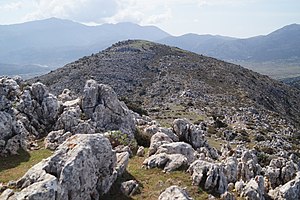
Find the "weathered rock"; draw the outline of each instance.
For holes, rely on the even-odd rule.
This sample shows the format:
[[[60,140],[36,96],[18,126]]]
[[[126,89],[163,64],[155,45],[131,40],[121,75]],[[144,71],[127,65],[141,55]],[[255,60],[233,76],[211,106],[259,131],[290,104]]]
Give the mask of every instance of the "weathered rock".
[[[84,112],[84,114],[94,122],[95,122],[96,130],[102,132],[109,130],[119,130],[128,135],[130,139],[134,138],[135,127],[134,118],[133,116],[124,103],[119,101],[116,94],[112,89],[112,88],[106,85],[101,84],[97,84],[97,82],[93,80],[88,80],[85,85],[82,100],[81,106]]]
[[[172,200],[176,199],[181,200],[192,200],[192,199],[185,190],[177,186],[170,186],[170,187],[165,190],[165,191],[161,193],[158,199],[159,200]]]
[[[229,192],[226,191],[225,193],[221,195],[221,200],[235,200],[236,199],[233,193]]]
[[[144,160],[143,165],[147,166],[147,168],[153,168],[157,167],[159,168],[163,168],[164,172],[168,172],[176,170],[180,168],[184,168],[186,167],[188,163],[187,159],[184,155],[178,154],[171,154],[161,153],[159,154],[155,154]]]
[[[270,163],[267,167],[263,169],[265,176],[268,180],[270,182],[271,188],[275,189],[274,188],[280,185],[282,185],[293,179],[296,175],[296,174],[299,170],[299,169],[298,165],[291,160],[286,159],[281,157],[282,158],[276,158],[272,159]]]
[[[56,131],[51,131],[47,136],[45,139],[45,146],[47,149],[54,150],[61,144],[70,137],[72,136],[72,133],[70,132],[66,132],[63,130],[60,130]]]
[[[79,134],[73,136],[58,147],[54,155],[32,167],[21,179],[17,181],[17,187],[22,190],[16,193],[9,199],[22,198],[28,195],[33,199],[98,199],[100,195],[106,193],[110,188],[117,176],[117,171],[115,170],[116,162],[116,156],[108,140],[100,134]]]
[[[140,146],[137,151],[136,155],[140,157],[144,157],[145,153],[145,148],[142,146]]]
[[[242,181],[237,181],[235,184],[235,189],[238,194],[241,194],[242,190],[243,190],[244,186],[245,185],[243,181],[241,180]]]
[[[0,131],[1,129],[0,136],[0,140],[7,140],[7,139],[12,137],[13,133],[13,120],[11,115],[6,112],[1,112],[0,110]]]
[[[300,199],[300,172],[298,172],[296,177],[290,181],[285,184],[270,191],[269,194],[273,199],[280,200],[290,199],[293,200]]]
[[[175,119],[172,125],[174,131],[179,138],[180,141],[183,141],[188,143],[192,145],[192,147],[196,149],[205,145],[206,144],[206,140],[204,138],[204,134],[205,132],[199,128],[195,126],[185,119]]]
[[[135,194],[138,190],[139,189],[139,185],[137,181],[135,180],[131,180],[121,183],[121,189],[120,187],[121,192],[127,196],[131,196]]]
[[[118,174],[118,176],[122,175],[125,171],[128,165],[129,161],[130,154],[127,152],[123,152],[121,153],[117,153],[116,155],[117,159],[116,170]]]
[[[243,151],[240,161],[238,164],[237,169],[237,179],[241,179],[246,182],[253,178],[257,175],[260,175],[261,171],[261,166],[258,164],[257,157],[255,154],[247,150],[245,151]]]
[[[243,189],[241,195],[243,197],[245,197],[252,200],[264,200],[264,178],[261,176],[256,176],[256,177],[251,179],[246,185]]]
[[[14,193],[15,192],[11,189],[7,189],[4,191],[3,192],[0,196],[0,199],[3,200],[8,200],[10,196],[12,196]]]
[[[227,185],[228,185],[226,176],[225,176],[223,167],[217,164],[207,162],[207,161],[200,160],[196,160],[196,161],[192,163],[187,171],[192,175],[193,185],[200,185],[201,182],[205,183],[204,184],[204,188],[207,190],[211,191],[216,192],[219,194],[223,194],[227,189]]]
[[[159,147],[164,144],[168,144],[173,142],[171,138],[167,135],[161,132],[159,132],[155,134],[151,137],[151,140],[148,154],[150,155],[148,156],[155,154],[158,148]]]
[[[228,181],[229,182],[235,183],[237,180],[237,168],[238,162],[236,157],[227,157],[224,164],[224,170],[226,171],[224,171]]]
[[[65,108],[63,112],[58,119],[55,125],[55,130],[60,130],[69,131],[73,133],[76,131],[76,126],[81,122],[80,118],[82,114],[81,110],[79,106],[75,106],[77,107],[69,107]]]
[[[64,89],[62,93],[58,96],[58,99],[63,102],[70,101],[75,99],[75,95],[68,89]]]
[[[180,154],[186,157],[189,164],[196,160],[196,157],[197,153],[192,147],[192,146],[186,143],[182,142],[172,142],[174,143],[164,144],[158,147],[158,149],[156,152],[156,154],[164,153],[169,154]]]

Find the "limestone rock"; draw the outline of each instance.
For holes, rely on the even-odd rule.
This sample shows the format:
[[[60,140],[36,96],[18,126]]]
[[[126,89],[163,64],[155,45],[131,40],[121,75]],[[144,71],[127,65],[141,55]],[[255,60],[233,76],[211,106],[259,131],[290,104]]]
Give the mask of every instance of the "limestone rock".
[[[32,199],[98,199],[100,194],[107,193],[117,176],[117,172],[115,169],[117,158],[108,140],[100,134],[79,134],[73,136],[59,146],[53,155],[47,159],[42,161],[30,169],[22,178],[17,181],[17,187],[22,190],[16,193],[9,199],[22,198],[29,194]]]
[[[15,192],[11,189],[6,189],[6,191],[5,189],[1,195],[0,194],[0,199],[3,200],[8,200],[10,196],[12,196],[14,193]]]
[[[199,128],[195,126],[185,119],[175,119],[172,125],[174,131],[179,138],[180,141],[183,141],[188,143],[192,145],[192,147],[196,149],[205,145],[206,141],[204,138],[204,134],[205,132]]]
[[[260,175],[261,171],[261,166],[258,164],[257,157],[254,153],[249,151],[250,150],[244,150],[241,156],[240,162],[238,163],[237,170],[237,179],[241,179],[246,182],[253,178],[257,175]]]
[[[189,164],[196,160],[196,157],[197,153],[192,147],[192,146],[186,143],[182,142],[174,142],[172,143],[164,144],[158,147],[156,154],[164,153],[169,154],[180,154],[186,157]]]
[[[177,186],[170,186],[170,187],[165,190],[165,191],[161,193],[158,199],[159,200],[172,200],[176,199],[181,200],[192,200],[192,199],[185,190]]]
[[[236,199],[233,193],[229,192],[225,192],[225,193],[221,195],[221,200],[236,200]]]
[[[155,134],[151,137],[151,140],[148,155],[149,153],[149,157],[150,156],[156,153],[156,152],[158,148],[159,147],[164,144],[168,144],[173,142],[173,140],[167,135],[161,132],[159,132]]]
[[[85,85],[82,100],[81,106],[83,110],[85,115],[92,120],[95,124],[96,131],[103,132],[109,130],[119,130],[128,135],[130,139],[134,139],[135,125],[133,116],[127,107],[123,102],[119,101],[116,94],[112,89],[112,88],[107,85],[99,84],[93,80],[88,80]]]
[[[60,130],[56,131],[51,131],[47,136],[45,139],[45,148],[47,148],[51,150],[54,150],[68,138],[72,136],[72,133],[70,132],[66,132],[63,130]]]
[[[135,194],[138,190],[139,189],[139,185],[137,181],[135,180],[131,180],[121,183],[121,192],[127,196],[131,196]]]
[[[116,155],[117,159],[116,170],[118,174],[118,176],[122,175],[125,171],[128,165],[129,161],[130,154],[127,152],[123,152],[121,153],[117,153]]]
[[[140,157],[144,157],[145,153],[145,148],[142,146],[140,146],[137,151],[136,155]]]
[[[271,160],[270,165],[263,169],[265,176],[269,181],[271,186],[273,189],[278,186],[286,183],[294,178],[299,170],[299,169],[298,165],[291,160],[286,159],[281,157],[277,158],[275,158]]]
[[[210,163],[206,161],[200,160],[196,160],[196,161],[192,163],[187,171],[192,175],[193,185],[200,185],[201,182],[205,183],[204,184],[204,188],[207,190],[211,191],[216,192],[219,194],[223,194],[227,189],[227,185],[228,185],[226,176],[225,176],[223,167],[219,165],[214,163]]]
[[[159,168],[163,168],[164,172],[168,172],[176,170],[180,168],[183,168],[187,166],[188,162],[187,158],[184,155],[180,154],[172,154],[160,153],[151,156],[148,158],[144,160],[143,165],[144,165],[148,168],[153,168],[157,167]]]
[[[269,195],[274,199],[283,200],[288,199],[297,200],[295,199],[300,199],[300,172],[298,172],[296,177],[290,181],[283,185],[269,192]]]
[[[256,176],[256,177],[251,179],[245,186],[242,191],[241,196],[253,200],[264,200],[264,178],[261,176]]]

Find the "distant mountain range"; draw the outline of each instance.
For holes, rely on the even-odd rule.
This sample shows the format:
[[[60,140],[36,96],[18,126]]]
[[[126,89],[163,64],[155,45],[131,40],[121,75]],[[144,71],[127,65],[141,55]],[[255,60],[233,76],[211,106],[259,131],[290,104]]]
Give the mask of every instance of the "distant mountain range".
[[[186,34],[178,37],[172,36],[164,31],[154,26],[142,26],[131,23],[105,24],[97,26],[88,26],[71,21],[54,18],[50,19],[28,22],[22,24],[6,25],[0,25],[0,61],[5,64],[0,64],[2,70],[6,66],[11,65],[15,66],[12,71],[0,70],[0,75],[22,74],[22,70],[26,67],[29,72],[49,71],[62,66],[81,57],[95,53],[106,48],[115,42],[128,39],[143,39],[160,43],[179,47],[183,49],[240,64],[258,72],[280,78],[300,75],[300,25],[294,24],[286,26],[265,36],[259,36],[246,39],[241,39],[229,37],[209,35]],[[37,69],[38,66],[48,66],[48,68],[42,67]],[[16,69],[23,68],[20,72]]]

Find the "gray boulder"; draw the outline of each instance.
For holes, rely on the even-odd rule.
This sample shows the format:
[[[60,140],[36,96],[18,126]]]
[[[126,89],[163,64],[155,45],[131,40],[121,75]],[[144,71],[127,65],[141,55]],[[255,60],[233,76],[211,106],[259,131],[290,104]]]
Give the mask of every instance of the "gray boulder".
[[[224,168],[220,165],[202,160],[197,160],[191,164],[187,171],[188,172],[192,175],[193,185],[200,185],[201,182],[205,183],[204,184],[204,188],[207,190],[218,193],[219,194],[223,194],[226,190],[227,192],[227,185],[228,187],[227,179],[224,173]]]
[[[120,188],[121,192],[127,196],[131,196],[135,194],[138,190],[139,189],[139,185],[137,181],[135,180],[131,180],[121,183],[121,187]]]
[[[158,147],[156,154],[164,153],[169,154],[180,154],[186,157],[189,164],[195,161],[196,159],[197,153],[192,147],[192,146],[186,143],[182,142],[174,142],[172,143],[164,144]]]
[[[9,200],[26,198],[31,199],[74,199],[99,199],[99,196],[106,193],[110,188],[117,176],[116,165],[117,160],[116,155],[107,139],[100,134],[79,134],[71,137],[58,147],[53,156],[50,157],[42,161],[30,169],[22,178],[17,181],[17,188],[22,190],[9,198]]]
[[[280,200],[291,199],[293,200],[300,199],[300,172],[297,172],[297,176],[293,179],[285,184],[275,189],[270,191],[269,194],[273,199]]]
[[[251,179],[246,185],[243,189],[241,195],[243,197],[248,198],[246,199],[257,200],[264,200],[264,178],[261,176],[256,176],[256,177]]]
[[[158,199],[159,200],[176,200],[174,199],[181,200],[192,200],[192,199],[189,195],[186,190],[181,188],[177,186],[171,186],[166,189],[166,190],[161,193]]]
[[[175,119],[172,125],[174,131],[179,138],[180,141],[183,141],[188,143],[192,145],[192,147],[196,149],[201,147],[205,145],[206,143],[204,136],[205,131],[200,129],[200,128],[190,123],[188,120],[184,119]]]
[[[135,126],[134,117],[130,111],[127,107],[124,102],[119,101],[117,96],[113,89],[107,85],[99,84],[93,80],[88,80],[85,85],[82,100],[81,106],[83,110],[86,117],[90,118],[95,124],[96,131],[104,132],[108,130],[119,130],[128,135],[130,139],[134,139]]]
[[[158,132],[154,134],[151,138],[149,150],[148,155],[149,153],[149,157],[150,156],[156,153],[157,150],[161,145],[166,144],[172,143],[173,141],[169,136],[164,133],[160,132]]]
[[[168,172],[176,170],[180,168],[184,168],[186,167],[188,163],[187,159],[184,155],[178,154],[171,154],[161,153],[159,154],[155,154],[144,160],[143,165],[144,165],[148,168],[153,168],[157,167],[159,168],[163,168],[164,172]]]

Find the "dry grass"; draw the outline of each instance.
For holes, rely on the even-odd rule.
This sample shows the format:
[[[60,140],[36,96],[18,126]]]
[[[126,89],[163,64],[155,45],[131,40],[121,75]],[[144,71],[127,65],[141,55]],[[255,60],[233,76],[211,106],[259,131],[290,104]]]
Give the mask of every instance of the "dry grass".
[[[23,150],[18,151],[19,155],[13,155],[6,157],[1,157],[0,168],[0,183],[7,183],[11,180],[16,180],[22,177],[27,171],[29,169],[34,165],[38,163],[43,159],[49,157],[52,153],[53,152],[49,150],[44,148],[40,148],[42,149],[27,152]]]

